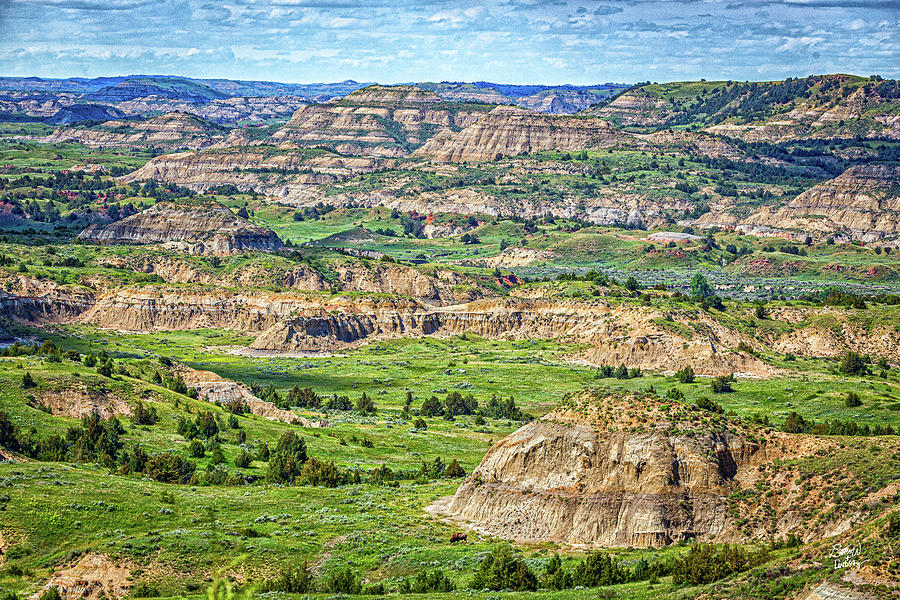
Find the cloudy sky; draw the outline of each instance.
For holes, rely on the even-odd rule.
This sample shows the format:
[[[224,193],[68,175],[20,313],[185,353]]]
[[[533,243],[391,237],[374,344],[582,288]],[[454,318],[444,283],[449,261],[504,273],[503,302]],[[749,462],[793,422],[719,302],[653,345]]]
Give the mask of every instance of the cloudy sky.
[[[662,81],[704,78],[757,80],[837,72],[900,77],[900,0],[305,0],[0,0],[0,75],[89,76],[141,73],[304,82],[353,80],[389,83],[434,80],[482,80],[523,83],[578,83]]]

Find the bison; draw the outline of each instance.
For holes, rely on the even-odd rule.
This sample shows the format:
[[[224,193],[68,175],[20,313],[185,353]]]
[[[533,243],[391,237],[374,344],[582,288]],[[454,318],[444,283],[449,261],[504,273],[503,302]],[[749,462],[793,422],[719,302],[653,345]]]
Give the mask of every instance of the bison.
[[[467,533],[461,532],[457,532],[452,534],[450,539],[450,543],[463,542],[467,542]]]

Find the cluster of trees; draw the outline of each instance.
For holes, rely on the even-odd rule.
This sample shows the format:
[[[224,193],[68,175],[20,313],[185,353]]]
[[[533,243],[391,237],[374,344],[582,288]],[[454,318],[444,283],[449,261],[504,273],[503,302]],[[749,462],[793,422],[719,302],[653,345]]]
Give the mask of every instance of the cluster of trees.
[[[624,363],[616,367],[604,364],[599,367],[597,371],[597,378],[614,378],[623,380],[628,379],[639,378],[643,376],[642,371],[638,368],[628,369]]]
[[[263,400],[271,402],[280,408],[286,410],[295,407],[336,411],[347,411],[354,410],[362,415],[377,413],[377,407],[373,400],[364,392],[354,404],[348,396],[340,396],[336,394],[326,397],[320,396],[311,388],[302,388],[295,384],[286,396],[281,396],[273,385],[269,385],[264,388],[253,383],[251,387],[252,393]]]
[[[880,370],[883,378],[885,376],[890,367],[885,357],[881,357],[873,363],[872,358],[868,355],[862,355],[853,351],[847,351],[841,358],[838,368],[839,372],[846,375],[865,376],[870,374],[870,368],[874,367]]]
[[[0,350],[0,356],[9,357],[32,356],[41,356],[50,362],[59,362],[64,359],[74,362],[81,362],[82,358],[79,352],[74,350],[64,350],[57,347],[51,340],[47,340],[41,343],[23,344],[16,340],[10,345]]]
[[[818,435],[876,436],[885,435],[894,435],[900,433],[890,425],[877,425],[871,426],[867,424],[860,425],[851,420],[844,421],[837,419],[827,422],[819,423],[812,420],[808,420],[796,412],[791,412],[781,427],[782,431],[790,433],[806,433]]]
[[[615,561],[611,555],[602,551],[591,552],[571,568],[566,568],[558,555],[552,556],[537,573],[517,550],[507,544],[495,545],[479,564],[469,586],[473,590],[512,591],[519,592],[534,591],[540,588],[557,591],[601,587],[639,581],[655,580],[671,574],[676,584],[700,585],[714,582],[762,563],[768,555],[768,547],[752,552],[735,545],[694,544],[683,556],[653,561],[642,559],[628,566]],[[395,589],[388,589],[382,582],[363,586],[361,576],[348,566],[316,579],[308,566],[303,566],[283,569],[280,574],[263,585],[263,590],[298,594],[318,591],[342,594],[417,594],[454,592],[458,587],[441,568],[420,571],[397,582]]]
[[[313,206],[304,207],[296,210],[292,217],[294,221],[317,220],[321,218],[337,208],[333,205],[320,202]]]
[[[476,415],[476,421],[483,423],[484,418],[502,419],[518,421],[525,421],[530,420],[531,416],[525,413],[517,406],[513,397],[504,398],[494,394],[486,404],[480,406],[478,400],[471,394],[464,396],[459,391],[453,391],[448,393],[442,402],[436,395],[424,400],[418,412],[423,417],[435,417],[442,416],[449,420],[461,415]],[[408,416],[412,398],[408,393],[405,414]]]
[[[544,565],[543,572],[537,573],[529,567],[525,560],[508,545],[496,545],[479,565],[471,584],[471,589],[530,591],[542,588],[553,590],[600,587],[653,579],[670,575],[680,583],[708,583],[744,570],[760,562],[766,555],[766,549],[752,555],[738,546],[725,546],[718,548],[712,545],[696,544],[682,557],[650,562],[644,558],[629,566],[617,563],[610,554],[600,551],[591,552],[571,568],[565,568],[559,556],[554,555]]]
[[[79,426],[69,427],[64,436],[56,434],[39,438],[36,427],[26,432],[19,429],[11,420],[6,412],[0,410],[0,446],[33,459],[46,461],[98,462],[109,467],[115,467],[122,445],[120,437],[124,432],[124,428],[116,418],[102,419],[96,411],[84,416]]]

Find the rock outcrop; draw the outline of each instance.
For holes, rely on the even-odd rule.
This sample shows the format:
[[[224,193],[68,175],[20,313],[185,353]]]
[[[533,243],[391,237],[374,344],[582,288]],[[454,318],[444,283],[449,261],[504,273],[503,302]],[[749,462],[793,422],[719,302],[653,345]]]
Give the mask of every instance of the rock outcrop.
[[[468,125],[478,120],[485,111],[438,105],[441,99],[436,94],[410,86],[376,86],[367,87],[352,93],[338,102],[307,106],[297,111],[288,122],[271,137],[275,143],[292,142],[302,146],[327,145],[344,154],[385,157],[404,157],[436,132],[447,131]]]
[[[864,511],[833,511],[828,500],[819,499],[814,509],[822,517],[813,523],[801,519],[806,494],[790,469],[768,469],[779,457],[801,458],[822,450],[833,451],[838,442],[820,438],[763,432],[713,413],[660,399],[654,395],[618,397],[604,391],[579,393],[563,400],[554,412],[524,426],[493,446],[449,503],[433,507],[481,531],[504,538],[528,542],[552,541],[587,546],[660,546],[683,540],[726,542],[769,539],[794,533],[806,541],[841,532]],[[742,506],[733,499],[744,490],[775,488],[779,491]]]
[[[228,208],[213,202],[191,204],[163,202],[155,205],[139,213],[106,225],[91,225],[78,236],[82,239],[102,244],[172,244],[191,253],[202,254],[224,254],[243,251],[274,251],[284,246],[274,232],[234,215]]]
[[[900,166],[885,164],[854,165],[836,178],[814,186],[782,206],[761,208],[740,224],[752,227],[766,227],[776,230],[796,231],[821,237],[836,236],[867,242],[895,239],[900,235]]]
[[[497,107],[476,123],[458,132],[445,132],[435,136],[415,152],[414,156],[424,157],[444,162],[491,161],[503,156],[512,156],[544,150],[561,149],[572,151],[595,148],[605,148],[627,140],[634,141],[633,136],[615,129],[607,122],[600,119],[548,115],[509,107]]]
[[[236,402],[246,404],[251,413],[270,420],[294,424],[305,427],[326,427],[330,425],[325,421],[313,421],[300,416],[289,410],[280,409],[272,403],[261,399],[254,395],[247,386],[222,377],[214,372],[184,368],[179,373],[188,387],[196,389],[200,397],[210,402],[225,404]]]
[[[105,598],[121,598],[127,595],[132,583],[131,571],[134,564],[113,559],[106,555],[90,553],[82,556],[75,565],[56,570],[41,591],[56,588],[62,600],[99,600]],[[40,592],[31,597],[35,600],[41,596]]]

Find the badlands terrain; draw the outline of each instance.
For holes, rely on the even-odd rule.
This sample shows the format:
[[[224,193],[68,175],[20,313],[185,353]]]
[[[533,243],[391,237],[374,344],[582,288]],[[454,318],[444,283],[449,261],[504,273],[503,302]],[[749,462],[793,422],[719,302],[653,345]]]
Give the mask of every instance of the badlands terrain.
[[[582,88],[454,83],[309,85],[138,77],[97,80],[0,79],[0,600],[186,597],[373,597],[769,599],[897,598],[900,582],[900,82],[839,74],[771,82],[682,82]]]

